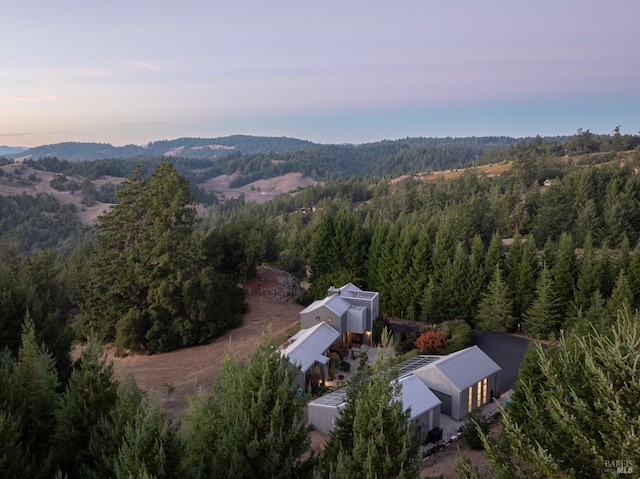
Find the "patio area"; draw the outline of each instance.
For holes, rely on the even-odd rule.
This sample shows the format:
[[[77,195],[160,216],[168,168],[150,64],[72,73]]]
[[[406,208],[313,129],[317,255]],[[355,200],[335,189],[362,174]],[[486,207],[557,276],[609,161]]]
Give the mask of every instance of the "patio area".
[[[333,380],[326,379],[325,383],[326,387],[335,390],[345,386],[350,378],[358,369],[362,355],[366,353],[368,365],[373,365],[378,353],[377,347],[373,346],[363,345],[359,347],[351,347],[347,355],[344,359],[350,366],[349,371],[343,371],[339,369],[335,372],[335,376]]]

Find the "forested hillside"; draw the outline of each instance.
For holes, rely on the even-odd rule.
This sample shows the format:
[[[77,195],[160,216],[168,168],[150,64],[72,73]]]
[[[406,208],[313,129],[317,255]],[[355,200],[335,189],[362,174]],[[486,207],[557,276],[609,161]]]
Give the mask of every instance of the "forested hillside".
[[[7,439],[0,447],[0,467],[15,477],[50,477],[58,471],[68,477],[122,477],[131,470],[149,477],[196,477],[206,471],[228,475],[239,462],[266,474],[277,464],[292,477],[312,477],[316,458],[294,463],[277,453],[288,446],[299,459],[309,446],[299,422],[301,406],[287,386],[290,374],[263,345],[252,361],[243,367],[230,358],[210,402],[205,393],[192,401],[184,434],[131,382],[114,383],[110,367],[100,359],[98,343],[112,340],[120,354],[152,354],[206,342],[240,323],[245,306],[237,281],[255,274],[257,264],[275,266],[310,280],[311,291],[301,302],[324,296],[328,286],[348,282],[380,292],[382,313],[430,324],[459,319],[476,328],[495,331],[521,331],[540,339],[572,334],[576,343],[564,344],[556,370],[539,351],[530,368],[531,385],[521,386],[522,401],[537,411],[530,424],[513,416],[526,430],[513,426],[508,433],[528,437],[518,458],[535,468],[538,451],[529,448],[549,423],[561,436],[545,443],[555,448],[569,432],[595,438],[589,431],[563,428],[558,415],[577,410],[552,405],[550,417],[530,393],[531,387],[553,395],[563,383],[579,389],[582,376],[607,377],[614,370],[637,372],[637,318],[633,313],[640,305],[640,155],[637,136],[615,134],[601,138],[580,130],[576,136],[560,140],[536,138],[507,145],[437,144],[378,145],[385,154],[366,156],[369,147],[338,147],[324,162],[320,147],[280,156],[232,155],[219,164],[197,159],[148,159],[73,163],[47,158],[29,164],[64,177],[75,167],[94,174],[126,174],[126,182],[108,192],[118,201],[85,236],[81,229],[66,249],[43,239],[34,248],[20,248],[19,235],[4,232],[0,245],[0,339],[6,350],[0,359],[0,426]],[[218,167],[247,168],[243,176],[276,174],[278,165],[312,165],[317,157],[316,174],[332,180],[259,204],[239,199],[213,202],[204,217],[197,219],[193,182]],[[2,221],[11,230],[30,220],[36,229],[70,228],[68,211],[51,206],[48,196],[35,200],[12,197],[2,204]],[[601,471],[602,455],[591,450],[588,464],[578,467],[569,457],[539,456],[555,471]],[[358,470],[369,456],[352,451],[347,440],[329,471]],[[442,157],[470,166],[450,177],[426,175],[425,166]],[[240,427],[224,438],[210,432],[236,421],[262,424],[254,437]],[[626,437],[628,407],[614,417],[610,437]],[[630,390],[620,398],[637,397],[637,374],[610,376]],[[90,341],[84,356],[72,367],[69,352],[73,340]],[[505,167],[500,174],[485,175],[478,165],[499,162]],[[570,357],[586,357],[584,370],[571,369]],[[608,362],[607,347],[629,352]],[[233,396],[233,407],[222,408],[216,398]],[[590,398],[603,394],[596,383],[588,382]],[[69,189],[70,180],[54,176],[54,185]],[[563,401],[571,402],[575,389],[561,390]],[[612,407],[604,406],[593,410],[606,418]],[[12,182],[38,182],[35,178],[12,177]],[[636,321],[620,322],[620,310]],[[359,447],[376,439],[362,436]],[[616,450],[609,442],[602,444],[603,451]],[[287,430],[286,435],[274,437],[273,430]],[[393,439],[403,442],[406,430]],[[205,448],[208,463],[199,461]],[[623,451],[638,450],[630,442]]]
[[[170,157],[174,156],[212,160],[233,152],[252,154],[263,152],[280,152],[297,150],[313,146],[313,142],[283,137],[263,137],[244,135],[234,135],[229,137],[211,138],[184,138],[151,142],[143,146],[136,145],[114,146],[110,144],[70,142],[39,146],[22,151],[5,153],[13,156],[28,157],[35,160],[46,157],[55,157],[62,160],[73,161],[90,161],[102,159],[127,158],[137,156],[161,156]]]

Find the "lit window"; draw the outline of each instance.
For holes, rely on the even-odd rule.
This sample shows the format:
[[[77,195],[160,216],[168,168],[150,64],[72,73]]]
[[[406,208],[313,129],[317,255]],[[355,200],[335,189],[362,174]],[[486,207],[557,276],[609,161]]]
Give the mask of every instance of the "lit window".
[[[472,411],[473,407],[473,392],[472,387],[471,385],[468,389],[468,411],[469,413]]]
[[[480,380],[477,384],[477,405],[478,407],[481,406],[482,394],[482,383]]]
[[[330,317],[328,317],[327,320],[327,322],[331,323],[332,322],[332,318]]]
[[[483,404],[487,403],[487,378],[484,378],[483,383]]]
[[[321,321],[321,317],[320,316],[316,316],[316,321]]]

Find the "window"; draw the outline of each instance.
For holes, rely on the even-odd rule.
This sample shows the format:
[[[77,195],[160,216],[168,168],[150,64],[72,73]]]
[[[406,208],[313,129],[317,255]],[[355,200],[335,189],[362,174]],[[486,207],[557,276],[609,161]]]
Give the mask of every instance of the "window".
[[[330,317],[328,317],[327,320],[328,323],[331,323],[332,322],[332,318]]]
[[[487,402],[487,382],[488,382],[487,378],[484,378],[483,383],[483,404],[486,404]]]
[[[482,394],[482,381],[479,381],[477,384],[477,405],[478,407],[481,406]]]
[[[320,316],[316,316],[316,321],[321,321],[321,317]]]
[[[471,385],[468,389],[468,411],[469,413],[472,411],[473,407],[473,390]]]

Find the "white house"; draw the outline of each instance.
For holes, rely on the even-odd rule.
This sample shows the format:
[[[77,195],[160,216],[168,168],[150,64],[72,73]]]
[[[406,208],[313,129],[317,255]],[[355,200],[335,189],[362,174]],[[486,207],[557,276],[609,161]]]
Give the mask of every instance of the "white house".
[[[379,292],[364,291],[351,283],[348,283],[340,288],[330,287],[327,295],[324,299],[315,301],[300,313],[301,329],[308,329],[319,323],[326,323],[338,332],[342,340],[351,344],[359,344],[370,343],[373,322],[379,315]]]
[[[330,359],[325,354],[330,347],[340,336],[338,332],[325,323],[320,322],[311,328],[301,330],[290,338],[280,349],[282,356],[287,358],[290,363],[300,368],[296,377],[293,383],[294,388],[303,392],[306,390],[306,376],[308,372],[314,368],[318,369],[321,375],[323,382],[326,378],[326,366]]]
[[[440,425],[440,406],[441,402],[414,374],[410,373],[399,379],[401,386],[401,395],[400,400],[404,409],[410,408],[410,420],[415,422],[417,433],[421,434],[425,433]],[[341,410],[346,406],[347,387],[345,387],[314,400],[308,404],[308,422],[317,429],[326,432],[332,432]]]
[[[411,408],[410,420],[415,421],[416,428],[423,436],[440,425],[440,415],[444,414],[458,421],[464,419],[472,409],[485,405],[500,394],[500,367],[476,345],[445,356],[423,355],[414,357],[398,365],[398,377],[402,387],[401,399],[404,409]],[[316,399],[308,404],[308,423],[322,431],[329,432],[333,430],[335,422],[346,403],[346,387]]]
[[[442,356],[417,369],[413,373],[442,401],[441,412],[457,420],[462,420],[474,409],[490,402],[492,398],[500,395],[500,374],[501,368],[477,346],[473,346],[446,356]]]

